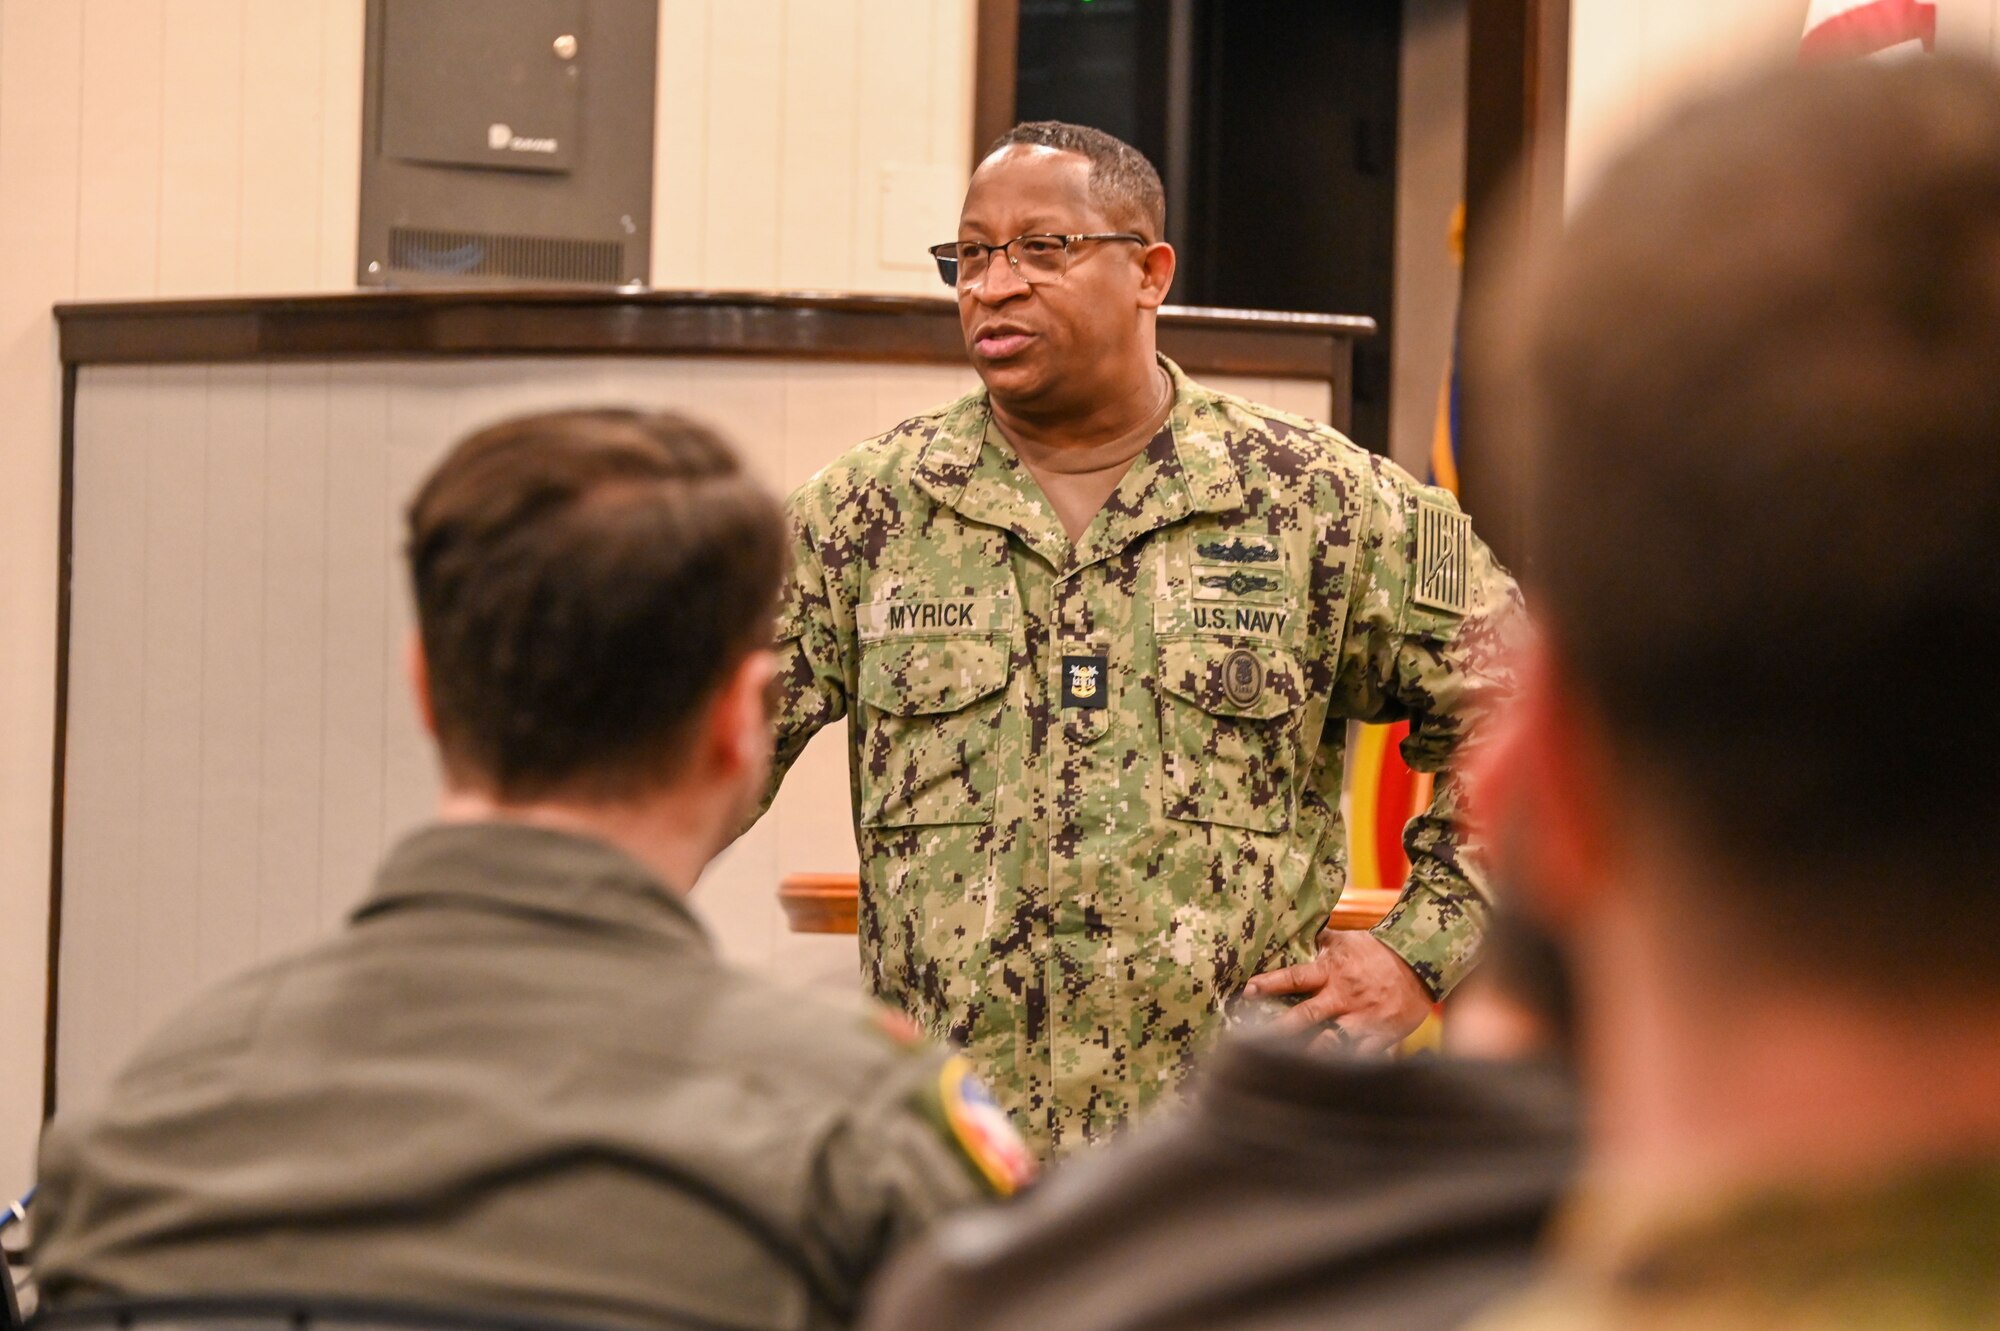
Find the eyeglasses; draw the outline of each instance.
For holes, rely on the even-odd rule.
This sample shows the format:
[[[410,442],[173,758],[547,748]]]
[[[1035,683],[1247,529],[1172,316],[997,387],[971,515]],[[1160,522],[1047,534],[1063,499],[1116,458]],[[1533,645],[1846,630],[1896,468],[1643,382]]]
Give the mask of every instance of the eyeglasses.
[[[1027,234],[995,246],[971,241],[950,242],[930,247],[929,252],[936,260],[942,281],[949,286],[969,286],[977,284],[987,272],[992,253],[1004,253],[1015,274],[1028,284],[1060,282],[1069,267],[1071,246],[1077,242],[1122,240],[1147,245],[1144,236],[1128,232],[1111,233]]]

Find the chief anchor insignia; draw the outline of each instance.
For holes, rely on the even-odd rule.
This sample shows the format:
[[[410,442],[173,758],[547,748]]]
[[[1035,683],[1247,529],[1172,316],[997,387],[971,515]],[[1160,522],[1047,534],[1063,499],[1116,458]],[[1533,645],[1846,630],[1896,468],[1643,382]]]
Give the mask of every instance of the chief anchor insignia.
[[[1099,654],[1065,656],[1062,663],[1061,684],[1061,705],[1066,708],[1105,709],[1108,702],[1108,657]]]

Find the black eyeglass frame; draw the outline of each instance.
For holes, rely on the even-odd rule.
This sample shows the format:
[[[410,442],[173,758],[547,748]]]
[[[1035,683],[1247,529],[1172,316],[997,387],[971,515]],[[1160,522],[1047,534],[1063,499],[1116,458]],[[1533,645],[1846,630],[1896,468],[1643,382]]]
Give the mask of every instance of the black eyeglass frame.
[[[1128,240],[1145,246],[1151,243],[1141,234],[1129,232],[1104,233],[1026,233],[999,244],[965,241],[946,242],[930,247],[928,251],[937,263],[941,279],[946,285],[956,288],[958,284],[959,250],[968,246],[985,251],[987,268],[982,268],[982,274],[990,268],[990,258],[994,252],[1002,253],[1017,276],[1021,276],[1018,259],[1014,247],[1024,241],[1037,240],[1059,241],[1065,256],[1065,274],[1068,266],[1068,252],[1073,244],[1080,241]],[[1034,285],[1027,277],[1021,277],[1024,283]]]

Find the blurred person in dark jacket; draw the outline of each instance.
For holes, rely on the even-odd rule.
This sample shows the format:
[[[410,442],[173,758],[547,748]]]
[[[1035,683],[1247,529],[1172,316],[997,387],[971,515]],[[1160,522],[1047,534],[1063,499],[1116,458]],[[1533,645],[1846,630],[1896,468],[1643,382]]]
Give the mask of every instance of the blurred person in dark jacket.
[[[1577,1134],[1565,1047],[1570,1020],[1566,972],[1547,940],[1504,914],[1497,916],[1485,959],[1453,997],[1446,1025],[1448,1056],[1390,1060],[1311,1052],[1299,1037],[1257,1032],[1223,1043],[1202,1068],[1186,1103],[1140,1124],[1097,1154],[1066,1161],[1016,1203],[953,1219],[888,1271],[863,1320],[870,1331],[1005,1328],[1087,1331],[1355,1326],[1377,1331],[1446,1331],[1526,1280],[1535,1243],[1570,1169]]]

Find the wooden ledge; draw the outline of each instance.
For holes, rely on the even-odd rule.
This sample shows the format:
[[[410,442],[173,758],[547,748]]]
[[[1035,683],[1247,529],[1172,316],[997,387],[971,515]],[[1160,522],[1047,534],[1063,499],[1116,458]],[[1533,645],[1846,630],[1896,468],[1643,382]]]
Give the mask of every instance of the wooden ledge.
[[[948,299],[804,292],[733,292],[555,288],[361,290],[335,294],[59,304],[55,308],[64,365],[171,364],[512,355],[682,355],[774,357],[888,363],[965,364],[956,303]],[[1374,320],[1357,316],[1169,307],[1160,314],[1160,348],[1193,373],[1322,379],[1334,383],[1337,402],[1346,398],[1352,342],[1375,334]]]
[[[856,934],[858,930],[858,876],[853,874],[825,874],[808,873],[790,875],[782,881],[778,896],[792,933]]]
[[[853,874],[813,874],[793,874],[784,879],[777,894],[793,933],[854,934],[858,929],[858,876]],[[1347,888],[1328,921],[1332,928],[1344,930],[1367,930],[1380,922],[1400,894],[1395,891]]]

